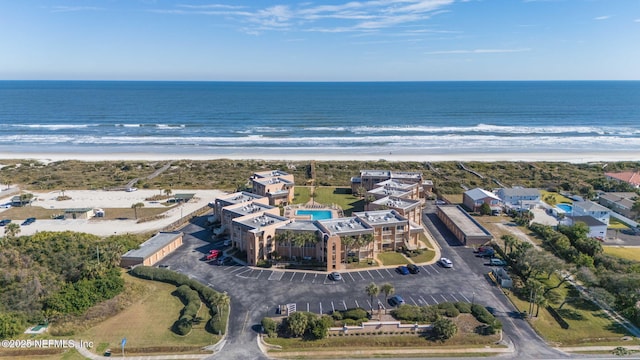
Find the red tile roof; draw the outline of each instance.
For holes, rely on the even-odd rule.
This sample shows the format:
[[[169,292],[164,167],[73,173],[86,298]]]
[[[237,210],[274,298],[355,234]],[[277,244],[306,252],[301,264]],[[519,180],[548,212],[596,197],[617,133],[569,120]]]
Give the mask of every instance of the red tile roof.
[[[625,172],[609,173],[605,173],[605,176],[622,181],[626,182],[632,185],[637,187],[640,186],[640,172],[626,171]]]

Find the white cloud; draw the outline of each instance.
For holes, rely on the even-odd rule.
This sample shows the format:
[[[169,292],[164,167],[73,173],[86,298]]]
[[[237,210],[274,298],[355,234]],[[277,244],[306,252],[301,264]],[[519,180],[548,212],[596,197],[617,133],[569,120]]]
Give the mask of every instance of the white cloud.
[[[606,16],[599,16],[594,18],[594,20],[606,20],[612,17],[608,15],[604,15]]]

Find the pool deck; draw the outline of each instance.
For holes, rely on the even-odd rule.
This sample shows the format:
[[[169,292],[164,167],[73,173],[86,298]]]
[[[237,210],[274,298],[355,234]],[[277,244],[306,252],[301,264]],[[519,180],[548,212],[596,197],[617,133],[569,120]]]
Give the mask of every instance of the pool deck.
[[[328,206],[323,204],[315,203],[314,201],[310,201],[305,204],[299,204],[286,206],[284,212],[284,216],[290,219],[305,220],[312,220],[312,215],[297,215],[296,212],[298,210],[323,210],[331,212],[331,218],[335,219],[343,216],[342,210],[338,205]]]

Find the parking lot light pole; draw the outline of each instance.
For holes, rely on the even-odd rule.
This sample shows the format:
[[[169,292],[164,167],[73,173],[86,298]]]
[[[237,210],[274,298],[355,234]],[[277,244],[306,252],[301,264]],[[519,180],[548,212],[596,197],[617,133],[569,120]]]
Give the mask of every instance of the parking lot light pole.
[[[472,294],[472,303],[470,304],[474,305],[475,303],[475,290]]]

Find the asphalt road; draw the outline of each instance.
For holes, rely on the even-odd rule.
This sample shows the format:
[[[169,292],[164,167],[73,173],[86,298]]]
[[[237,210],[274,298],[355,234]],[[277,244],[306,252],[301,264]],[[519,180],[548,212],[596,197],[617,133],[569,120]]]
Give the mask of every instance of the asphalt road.
[[[298,311],[310,311],[316,313],[329,313],[333,310],[357,307],[371,308],[370,300],[364,289],[371,282],[381,285],[388,282],[395,286],[395,293],[402,295],[407,303],[419,305],[432,304],[448,301],[467,301],[495,308],[495,314],[503,323],[505,343],[514,345],[515,352],[500,357],[518,359],[555,359],[572,357],[548,346],[519,315],[500,289],[491,282],[487,275],[491,268],[485,265],[487,260],[475,257],[471,248],[461,246],[428,208],[425,215],[425,224],[433,234],[442,250],[442,256],[447,257],[453,261],[453,268],[447,269],[436,264],[422,266],[419,274],[400,275],[393,268],[344,272],[342,281],[332,281],[323,273],[299,271],[286,271],[267,269],[254,269],[234,264],[220,266],[201,260],[213,248],[222,248],[222,242],[210,243],[211,234],[204,226],[204,217],[182,229],[185,234],[184,245],[161,262],[173,270],[190,276],[220,291],[226,291],[231,297],[231,310],[229,328],[225,342],[221,348],[212,358],[221,359],[267,359],[258,346],[257,339],[261,319],[265,316],[274,316],[279,305],[295,304]],[[382,293],[378,298],[389,309]]]

